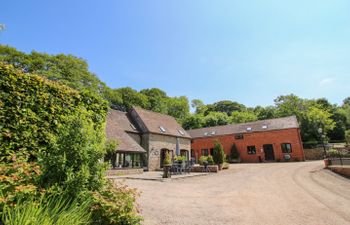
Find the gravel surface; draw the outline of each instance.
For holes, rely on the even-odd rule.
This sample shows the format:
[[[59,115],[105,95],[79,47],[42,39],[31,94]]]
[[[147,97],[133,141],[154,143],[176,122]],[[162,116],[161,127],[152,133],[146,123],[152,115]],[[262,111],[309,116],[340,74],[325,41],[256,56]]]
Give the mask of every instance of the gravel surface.
[[[261,224],[304,225],[308,224],[321,225],[325,224],[334,225],[343,225],[350,224],[350,180],[323,169],[323,161],[315,161],[311,162],[251,164],[232,164],[229,169],[216,174],[200,177],[189,178],[181,180],[172,180],[167,182],[136,180],[127,180],[126,182],[129,186],[137,188],[141,191],[141,196],[138,200],[144,220],[144,225],[159,225],[178,224],[189,225],[196,224],[200,225],[251,224],[257,225]]]

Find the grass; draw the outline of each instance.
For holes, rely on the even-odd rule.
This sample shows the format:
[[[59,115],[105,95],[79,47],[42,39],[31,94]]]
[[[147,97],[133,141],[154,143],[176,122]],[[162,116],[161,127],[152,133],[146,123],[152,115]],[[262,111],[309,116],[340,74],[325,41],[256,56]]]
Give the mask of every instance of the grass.
[[[63,197],[42,197],[39,201],[35,200],[31,200],[19,203],[12,207],[6,206],[3,212],[1,219],[4,225],[68,225],[77,225],[86,224],[90,223],[90,215],[89,210],[90,202],[85,202],[81,204],[74,200],[74,201],[69,200]]]

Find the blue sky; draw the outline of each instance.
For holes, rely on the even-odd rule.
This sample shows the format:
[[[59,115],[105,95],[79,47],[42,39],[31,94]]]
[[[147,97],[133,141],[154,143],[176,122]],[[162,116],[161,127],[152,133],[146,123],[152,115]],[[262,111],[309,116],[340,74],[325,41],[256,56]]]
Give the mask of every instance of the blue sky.
[[[70,1],[66,0],[54,1],[30,1],[8,0],[1,3],[0,23],[6,24],[6,28],[0,35],[0,43],[9,45],[26,52],[33,50],[54,54],[61,53],[73,54],[87,60],[91,71],[97,74],[99,78],[113,88],[129,86],[137,90],[154,87],[162,88],[171,96],[187,95],[190,99],[198,98],[207,103],[225,99],[237,101],[249,106],[273,104],[273,99],[280,95],[293,93],[304,98],[312,98],[327,97],[331,102],[340,104],[344,98],[350,96],[350,1],[342,0],[275,1],[271,0],[257,1],[252,0],[242,1],[198,1],[192,0],[156,1],[152,0],[136,1],[125,0],[93,1]]]

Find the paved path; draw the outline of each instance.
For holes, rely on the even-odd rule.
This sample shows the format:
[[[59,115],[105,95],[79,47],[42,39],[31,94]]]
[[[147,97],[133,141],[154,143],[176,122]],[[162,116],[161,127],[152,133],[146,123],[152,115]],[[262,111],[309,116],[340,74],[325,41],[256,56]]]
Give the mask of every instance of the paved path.
[[[266,224],[321,225],[325,224],[334,225],[343,225],[350,224],[350,180],[342,177],[322,168],[323,161],[315,161],[311,162],[287,163],[241,164],[231,165],[230,169],[217,174],[167,182],[160,182],[137,180],[126,180],[127,184],[138,189],[142,192],[139,201],[142,213],[145,219],[144,224],[149,225],[185,224],[189,225],[196,224],[200,225],[249,224],[255,225]]]

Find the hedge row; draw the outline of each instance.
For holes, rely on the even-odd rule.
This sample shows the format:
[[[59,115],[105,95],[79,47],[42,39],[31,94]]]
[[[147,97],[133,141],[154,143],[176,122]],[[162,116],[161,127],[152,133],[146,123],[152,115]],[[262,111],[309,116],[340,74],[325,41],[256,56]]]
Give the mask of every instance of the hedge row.
[[[12,66],[0,63],[0,143],[1,155],[0,161],[7,161],[11,159],[15,153],[17,157],[23,157],[34,161],[40,151],[46,151],[52,139],[58,133],[58,129],[64,122],[68,116],[74,114],[79,107],[82,113],[93,121],[96,130],[101,130],[104,123],[107,110],[107,103],[97,96],[90,93],[81,93],[70,88],[48,80],[36,75],[25,74],[20,71],[14,69]]]

